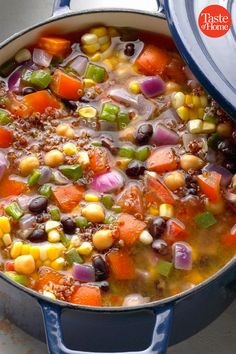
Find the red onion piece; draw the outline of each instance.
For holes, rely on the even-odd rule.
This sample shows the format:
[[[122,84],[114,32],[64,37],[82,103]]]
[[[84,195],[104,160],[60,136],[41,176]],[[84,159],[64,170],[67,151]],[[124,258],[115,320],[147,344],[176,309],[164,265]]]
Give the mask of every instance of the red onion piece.
[[[44,67],[49,67],[50,64],[53,57],[52,55],[41,49],[37,48],[35,48],[33,52],[33,62],[38,65]]]
[[[76,59],[71,62],[69,66],[74,70],[81,76],[84,74],[87,66],[88,60],[88,58],[84,56],[81,55],[76,58]]]
[[[87,283],[88,282],[94,282],[95,280],[95,272],[94,268],[90,265],[84,265],[76,263],[74,263],[73,266],[72,271],[73,277],[77,280],[81,282]]]
[[[154,134],[153,132],[152,142],[158,146],[169,145],[174,145],[178,144],[179,140],[179,136],[177,133],[161,124],[157,124],[154,128]]]
[[[30,214],[26,214],[20,219],[19,224],[20,228],[23,230],[30,228],[33,228],[35,225],[36,221],[36,217]]]
[[[53,172],[53,178],[54,182],[58,185],[65,185],[69,183],[71,181],[66,177],[61,173],[62,172],[56,170],[56,171]]]
[[[144,304],[148,302],[149,302],[149,298],[145,297],[145,299],[142,295],[138,294],[129,294],[131,295],[127,295],[124,299],[122,306],[127,307],[136,306]]]
[[[163,80],[159,77],[158,76],[154,76],[152,77],[148,77],[141,81],[140,86],[140,88],[143,94],[147,97],[155,97],[161,94],[165,91],[165,84]]]
[[[223,187],[227,187],[230,183],[232,179],[233,175],[230,171],[222,166],[211,164],[207,164],[204,168],[203,170],[209,172],[216,172],[220,174],[221,176],[221,184]]]
[[[163,112],[158,116],[157,122],[163,122],[166,126],[166,124],[170,124],[176,126],[176,124],[180,122],[180,119],[176,112],[173,108],[169,108]]]
[[[8,79],[8,88],[10,91],[19,93],[21,90],[21,79],[22,67],[20,67],[12,73]]]
[[[1,180],[5,172],[7,166],[7,162],[5,157],[3,153],[0,152],[0,180]]]
[[[119,103],[132,107],[136,109],[138,108],[138,104],[136,96],[129,93],[123,88],[119,86],[113,88],[108,92],[108,96]]]
[[[139,96],[138,94],[138,105],[137,109],[140,116],[141,115],[144,120],[147,120],[152,116],[155,109],[155,105],[149,100],[145,98],[141,93]]]
[[[122,175],[117,171],[113,170],[113,171],[100,175],[94,177],[94,179],[90,187],[94,190],[98,192],[103,193],[110,192],[118,189],[122,187],[124,183],[124,179]]]
[[[192,248],[188,243],[184,242],[177,242],[173,244],[173,260],[174,266],[176,269],[185,270],[191,270],[192,268]]]

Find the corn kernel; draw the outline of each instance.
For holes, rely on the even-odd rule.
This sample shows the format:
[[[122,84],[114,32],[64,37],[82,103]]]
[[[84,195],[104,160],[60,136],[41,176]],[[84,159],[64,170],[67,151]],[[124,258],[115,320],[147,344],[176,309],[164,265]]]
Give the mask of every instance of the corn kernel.
[[[48,245],[44,245],[40,247],[40,259],[41,261],[45,261],[47,258],[47,251],[49,246]]]
[[[153,215],[154,216],[158,216],[159,214],[159,209],[156,208],[152,206],[149,208],[149,214]]]
[[[8,233],[4,234],[2,240],[5,246],[7,247],[11,245],[12,244],[12,240],[10,235],[11,234]]]
[[[51,263],[51,267],[55,270],[63,270],[65,263],[65,262],[64,258],[60,257],[61,258],[58,258],[54,261]]]
[[[172,205],[168,204],[161,204],[159,208],[159,213],[160,217],[167,219],[173,218],[174,216],[174,207]]]
[[[88,33],[84,34],[81,38],[81,42],[83,45],[87,45],[96,44],[98,40],[98,38],[96,34],[91,33]]]
[[[120,36],[120,34],[117,29],[113,27],[109,27],[108,29],[108,33],[110,36],[111,37],[116,37]]]
[[[30,248],[30,253],[33,257],[35,260],[35,261],[39,259],[40,257],[40,248],[36,246]]]
[[[107,34],[107,28],[103,26],[99,27],[98,27],[90,29],[90,31],[89,32],[97,36],[98,37],[106,36]]]
[[[185,96],[182,92],[178,92],[172,95],[172,104],[173,108],[177,109],[184,105],[185,101]]]
[[[199,119],[203,119],[205,112],[204,108],[198,108],[198,117]]]
[[[66,155],[69,156],[75,155],[77,151],[77,148],[75,144],[71,143],[67,143],[63,145],[63,150]]]
[[[177,111],[178,114],[180,118],[184,121],[185,121],[189,120],[190,116],[189,113],[189,109],[186,107],[182,106],[178,108]]]
[[[188,129],[191,134],[197,134],[202,132],[203,122],[202,120],[198,119],[193,119],[195,120],[190,120],[188,123]]]
[[[34,264],[36,264],[36,268],[38,268],[42,267],[43,263],[39,258],[37,261],[36,259],[36,263]]]
[[[207,96],[203,95],[205,96],[200,96],[201,105],[203,108],[207,107],[208,103],[208,101]]]
[[[198,109],[192,108],[193,109],[189,109],[189,119],[194,120],[198,118]]]
[[[21,255],[26,255],[30,254],[30,246],[31,248],[30,244],[23,244],[21,252]]]
[[[70,247],[72,248],[76,248],[80,246],[81,244],[80,238],[78,236],[74,235],[71,239],[70,243]]]
[[[132,160],[133,159],[125,158],[118,158],[116,161],[116,166],[121,169],[124,170],[126,170],[129,164]]]
[[[92,243],[87,242],[83,242],[79,248],[78,249],[78,253],[82,255],[88,255],[92,252],[93,248],[94,247],[90,244]]]
[[[11,229],[11,227],[10,223],[9,218],[8,218],[4,216],[0,217],[0,228],[3,232],[4,233],[10,233]]]
[[[1,238],[0,243],[0,248],[4,247],[5,246]]]
[[[82,47],[84,52],[87,54],[93,54],[99,50],[100,50],[100,45],[99,43],[96,43],[88,45],[83,45],[83,47]]]
[[[153,238],[151,234],[146,230],[145,230],[140,234],[139,238],[140,242],[141,242],[146,245],[150,245],[153,241]]]
[[[90,59],[91,61],[96,62],[100,61],[101,60],[101,56],[102,56],[100,52],[98,52],[94,54]]]
[[[59,257],[60,257],[61,253],[60,249],[57,248],[59,247],[54,246],[50,246],[47,251],[47,256],[50,261],[52,261]]]
[[[216,128],[216,124],[208,122],[203,122],[202,133],[206,133],[206,134],[215,132]]]
[[[109,42],[102,44],[100,47],[101,52],[103,52],[107,50],[110,46],[110,42]]]
[[[43,262],[43,266],[48,267],[52,266],[51,265],[51,261],[50,260],[46,260]]]
[[[4,234],[2,230],[0,228],[0,240],[2,238]]]
[[[99,202],[101,198],[99,197],[101,196],[95,195],[97,194],[87,193],[84,198],[86,202]]]
[[[92,79],[86,79],[85,77],[84,82],[85,89],[86,88],[90,88],[96,84]]]
[[[60,233],[56,230],[52,230],[48,232],[48,241],[52,243],[59,242],[60,240]]]
[[[12,248],[10,252],[11,257],[14,259],[21,255],[22,246],[23,246],[22,242],[15,242],[12,247]]]
[[[88,166],[90,163],[90,159],[88,153],[85,151],[80,151],[78,154],[78,161],[81,166],[84,167]]]
[[[131,92],[134,94],[139,94],[140,92],[140,86],[138,82],[134,81],[132,81],[129,86],[130,93]]]
[[[52,293],[48,291],[44,290],[43,293],[43,295],[51,299],[56,299],[56,296]]]
[[[188,105],[186,106],[192,107],[193,105],[193,97],[190,95],[185,95],[185,105]]]
[[[98,38],[98,42],[101,46],[107,43],[110,43],[110,38],[106,35]]]
[[[84,118],[92,118],[96,117],[97,111],[94,107],[90,106],[86,106],[88,107],[84,107],[78,110],[79,115]]]
[[[56,221],[50,220],[46,222],[45,227],[45,231],[48,232],[54,229],[55,229],[60,226],[60,223]]]
[[[192,102],[194,107],[196,108],[200,108],[201,106],[201,101],[199,96],[193,95],[192,98]]]
[[[108,68],[106,69],[113,70],[114,68],[114,66],[111,60],[109,59],[105,59],[103,62],[103,64]]]

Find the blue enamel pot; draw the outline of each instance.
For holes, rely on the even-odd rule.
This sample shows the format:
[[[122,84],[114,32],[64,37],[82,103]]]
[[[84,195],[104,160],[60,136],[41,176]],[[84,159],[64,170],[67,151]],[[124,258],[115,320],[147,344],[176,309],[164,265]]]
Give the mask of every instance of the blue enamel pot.
[[[201,330],[217,317],[232,301],[235,297],[236,287],[236,259],[234,259],[212,277],[195,288],[174,297],[131,308],[102,308],[79,306],[49,299],[22,286],[13,282],[3,274],[0,274],[0,307],[5,316],[19,327],[34,337],[47,342],[49,354],[106,353],[122,352],[126,353],[165,354],[169,345],[176,344]],[[16,34],[0,45],[0,64],[15,54],[17,50],[34,42],[43,33],[68,33],[98,24],[103,24],[111,26],[133,27],[158,33],[170,34],[162,7],[158,1],[153,12],[116,8],[90,11],[70,12],[70,0],[55,0],[53,17],[46,21]]]

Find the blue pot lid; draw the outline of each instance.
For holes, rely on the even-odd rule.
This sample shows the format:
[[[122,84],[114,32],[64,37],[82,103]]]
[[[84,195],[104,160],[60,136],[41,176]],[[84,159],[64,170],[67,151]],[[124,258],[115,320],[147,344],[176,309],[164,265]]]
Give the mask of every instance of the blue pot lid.
[[[232,0],[206,0],[202,1],[198,0],[164,0],[165,13],[174,39],[181,54],[198,80],[213,98],[236,120],[236,35],[236,18],[234,18],[236,14],[236,3]],[[232,19],[232,24],[230,29],[227,33],[220,37],[214,38],[206,36],[201,30],[198,24],[198,19],[202,10],[207,6],[216,4],[224,6],[231,13]]]

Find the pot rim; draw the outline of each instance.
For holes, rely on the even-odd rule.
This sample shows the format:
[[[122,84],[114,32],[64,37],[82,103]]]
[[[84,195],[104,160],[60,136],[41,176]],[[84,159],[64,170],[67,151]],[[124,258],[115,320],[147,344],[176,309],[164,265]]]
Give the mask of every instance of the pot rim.
[[[236,255],[228,262],[216,273],[198,285],[193,288],[176,295],[156,301],[141,305],[130,307],[102,307],[79,305],[65,302],[65,301],[51,299],[33,290],[15,282],[1,272],[0,273],[0,277],[8,283],[38,300],[44,301],[62,308],[63,309],[71,309],[81,311],[85,311],[101,313],[101,312],[110,313],[130,312],[148,310],[171,303],[174,303],[189,296],[194,292],[198,292],[203,288],[209,286],[211,282],[215,281],[228,270],[236,264]],[[130,13],[157,18],[162,20],[166,20],[162,13],[152,13],[147,11],[119,8],[115,9],[113,8],[109,8],[104,10],[99,9],[91,10],[85,10],[66,13],[49,18],[32,26],[30,26],[14,34],[7,39],[0,43],[0,50],[4,48],[9,44],[23,35],[46,24],[52,23],[67,18],[90,14],[97,13]]]

